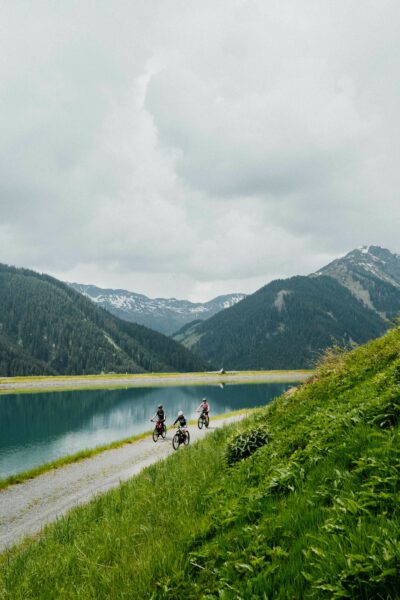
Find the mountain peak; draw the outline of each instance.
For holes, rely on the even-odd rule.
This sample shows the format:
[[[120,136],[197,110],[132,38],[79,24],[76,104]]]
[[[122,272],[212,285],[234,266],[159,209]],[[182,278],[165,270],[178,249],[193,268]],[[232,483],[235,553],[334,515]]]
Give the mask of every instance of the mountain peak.
[[[317,274],[330,276],[349,289],[353,295],[367,306],[377,312],[384,318],[393,318],[400,309],[398,297],[400,288],[400,256],[385,248],[375,245],[365,245],[351,251],[343,257],[337,259],[318,271]]]
[[[348,256],[357,255],[355,256],[364,255],[368,255],[380,259],[388,259],[393,258],[398,259],[400,256],[392,252],[386,248],[376,245],[363,245],[358,248],[348,253],[344,258]]]

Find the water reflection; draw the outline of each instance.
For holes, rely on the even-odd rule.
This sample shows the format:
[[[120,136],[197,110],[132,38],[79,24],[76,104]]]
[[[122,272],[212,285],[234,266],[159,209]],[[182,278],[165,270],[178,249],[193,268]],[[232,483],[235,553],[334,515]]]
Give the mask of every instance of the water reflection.
[[[83,449],[95,447],[149,430],[152,426],[149,420],[158,404],[163,403],[167,414],[167,423],[171,423],[180,408],[190,419],[195,416],[195,410],[203,397],[207,397],[211,406],[211,416],[243,408],[265,405],[294,384],[270,383],[272,384],[149,388],[133,388],[113,390],[98,390],[0,396],[0,478],[29,469]]]

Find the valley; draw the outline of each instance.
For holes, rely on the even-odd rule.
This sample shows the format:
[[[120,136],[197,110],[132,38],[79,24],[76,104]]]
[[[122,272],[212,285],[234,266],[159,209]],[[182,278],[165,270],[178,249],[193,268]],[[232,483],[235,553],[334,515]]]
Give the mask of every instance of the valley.
[[[0,493],[1,595],[6,599],[63,596],[73,586],[79,598],[118,598],[125,589],[134,598],[257,597],[281,588],[286,596],[309,597],[332,591],[339,597],[373,597],[377,593],[391,599],[398,586],[397,542],[400,526],[394,506],[399,487],[399,330],[395,324],[400,308],[400,257],[374,245],[353,251],[312,274],[273,281],[248,296],[234,299],[208,318],[188,322],[171,338],[137,323],[120,319],[80,292],[51,277],[0,264],[0,393],[4,473]],[[166,440],[155,444],[148,433],[149,414],[160,401],[172,415],[183,408],[189,419],[196,419],[195,407],[205,394],[220,417],[212,413],[212,426],[206,435],[191,421],[192,444],[174,453],[169,430]],[[147,534],[149,521],[162,524],[156,540]],[[182,527],[171,540],[177,513]],[[360,536],[355,521],[368,533]],[[273,400],[265,395],[269,385]],[[140,583],[134,575],[140,569]]]
[[[159,298],[151,299],[144,295],[124,290],[103,289],[96,286],[74,283],[69,283],[71,287],[90,299],[97,305],[107,310],[119,318],[146,326],[169,336],[194,319],[204,320],[223,310],[232,306],[247,296],[244,294],[236,293],[220,296],[204,303],[196,303],[185,300],[179,300],[175,298]]]
[[[0,265],[0,376],[71,375],[98,375],[107,378],[107,374],[132,374],[164,372],[207,372],[217,370],[274,370],[313,369],[328,348],[334,346],[350,349],[382,334],[391,327],[400,311],[400,257],[379,246],[366,246],[352,251],[309,275],[275,280],[249,295],[233,294],[222,296],[203,304],[164,298],[152,300],[145,296],[124,290],[103,289],[84,284],[67,285],[51,277],[26,270]]]
[[[0,122],[0,600],[400,600],[400,283],[399,123],[400,1],[347,2],[232,0],[194,2],[4,0],[1,5]]]

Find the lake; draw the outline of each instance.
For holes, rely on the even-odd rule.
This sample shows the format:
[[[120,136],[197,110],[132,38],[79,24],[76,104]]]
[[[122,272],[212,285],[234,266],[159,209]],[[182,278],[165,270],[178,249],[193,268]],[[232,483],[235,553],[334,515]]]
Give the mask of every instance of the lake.
[[[175,418],[180,408],[190,420],[196,417],[196,409],[203,397],[207,397],[211,410],[210,417],[235,410],[265,405],[296,383],[242,384],[214,386],[159,387],[75,391],[29,394],[0,395],[0,478],[19,473],[82,450],[95,447],[151,430],[154,425],[148,421],[153,415],[158,404],[163,404],[167,414],[167,427]]]

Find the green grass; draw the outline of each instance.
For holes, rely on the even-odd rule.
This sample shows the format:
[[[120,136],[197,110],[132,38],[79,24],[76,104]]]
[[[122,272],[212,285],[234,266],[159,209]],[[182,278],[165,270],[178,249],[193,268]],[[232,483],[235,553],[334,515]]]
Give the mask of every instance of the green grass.
[[[252,599],[349,598],[393,600],[400,597],[400,430],[400,329],[348,354],[329,354],[312,381],[255,413],[237,425],[217,430],[201,442],[179,451],[165,461],[156,464],[115,490],[74,511],[47,529],[42,538],[3,555],[0,576],[0,593],[2,598],[89,598]],[[267,433],[246,458],[227,466],[227,452],[261,429]]]
[[[145,432],[134,436],[120,440],[115,441],[108,444],[89,449],[85,449],[76,453],[62,457],[49,463],[46,463],[37,467],[8,477],[0,480],[0,490],[4,489],[12,485],[22,483],[28,479],[32,479],[44,473],[97,455],[107,450],[115,449],[121,447],[126,444],[134,443],[150,435],[152,432]]]

